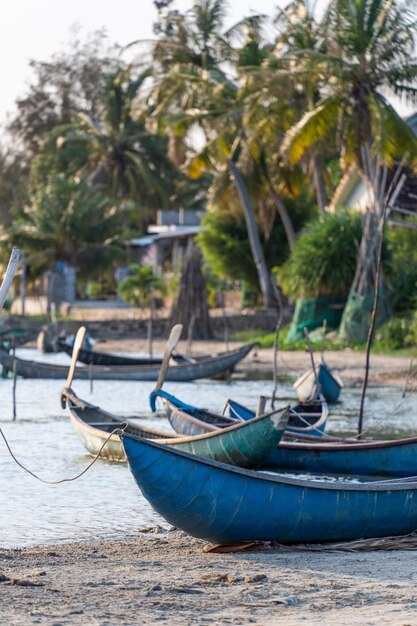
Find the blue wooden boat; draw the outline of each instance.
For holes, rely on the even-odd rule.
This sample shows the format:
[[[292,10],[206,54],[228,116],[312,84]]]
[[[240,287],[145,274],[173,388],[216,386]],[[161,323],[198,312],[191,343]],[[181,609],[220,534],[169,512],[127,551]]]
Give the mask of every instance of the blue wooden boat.
[[[286,431],[286,435],[297,435],[321,437],[325,429],[329,415],[327,403],[322,395],[318,394],[310,399],[293,406],[291,409],[290,417]],[[256,416],[256,412],[233,400],[228,399],[225,404],[225,411],[227,411],[229,416],[235,419],[244,421],[252,419]]]
[[[295,435],[286,429],[285,438],[281,440],[279,445],[265,461],[265,467],[293,471],[355,475],[405,477],[417,475],[417,437],[394,440],[370,440],[342,439],[335,437],[318,438],[307,434],[298,433]],[[185,403],[166,392],[154,394],[153,405],[157,396],[162,395],[170,401],[167,407],[170,421],[175,431],[188,435],[213,431],[231,424],[227,415],[221,416]],[[227,404],[235,420],[240,419],[248,420],[253,418],[254,413],[236,402],[229,400]],[[175,403],[176,411],[171,403]]]
[[[184,435],[195,435],[226,427],[234,423],[250,420],[257,416],[255,412],[234,401],[228,400],[226,404],[230,410],[229,415],[221,415],[203,408],[193,406],[182,401],[164,390],[156,390],[150,394],[150,403],[152,411],[156,411],[156,399],[159,397],[163,399],[167,416],[175,431]],[[321,435],[325,427],[328,416],[328,410],[326,402],[320,397],[305,403],[301,403],[291,408],[287,427],[285,431],[285,436],[305,434]]]
[[[401,477],[417,476],[417,437],[394,440],[343,440],[335,438],[312,441],[282,441],[266,461],[265,466],[271,468],[287,469],[292,471],[313,472],[336,474]]]
[[[338,401],[343,386],[343,382],[340,376],[328,366],[323,358],[318,369],[317,377],[321,392],[328,403],[334,403]],[[314,395],[316,384],[314,370],[311,368],[301,376],[293,385],[296,391],[298,399],[303,402]]]
[[[191,535],[215,543],[260,540],[275,540],[281,543],[311,543],[341,541],[406,534],[417,529],[417,478],[358,483],[325,482],[288,477],[250,470],[245,470],[221,463],[200,458],[191,454],[120,433],[130,469],[143,495],[165,520]]]

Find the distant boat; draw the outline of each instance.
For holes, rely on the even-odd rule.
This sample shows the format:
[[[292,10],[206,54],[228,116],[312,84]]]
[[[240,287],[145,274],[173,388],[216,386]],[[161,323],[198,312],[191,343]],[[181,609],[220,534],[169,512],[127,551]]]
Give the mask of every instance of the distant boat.
[[[150,404],[153,411],[156,407],[156,398],[161,397],[164,402],[167,416],[172,426],[176,432],[186,435],[194,435],[212,431],[220,428],[224,428],[234,423],[250,420],[256,416],[255,412],[232,400],[228,400],[225,407],[229,407],[229,415],[222,415],[184,402],[164,390],[156,390],[150,394]],[[319,397],[313,400],[291,407],[288,423],[285,434],[295,436],[309,434],[321,435],[325,427],[328,416],[328,409],[324,398]]]
[[[67,389],[62,392],[62,398],[66,402],[72,424],[79,439],[89,452],[95,456],[100,452],[100,456],[108,461],[126,461],[119,435],[114,433],[103,447],[110,434],[123,423],[128,423],[125,432],[132,436],[137,436],[157,440],[161,443],[201,456],[248,468],[259,467],[277,446],[284,432],[289,417],[289,407],[244,423],[235,424],[226,429],[194,437],[181,437],[134,424],[129,420],[114,415],[77,397],[73,391]]]
[[[227,373],[232,373],[237,364],[249,353],[254,344],[248,344],[232,351],[220,353],[218,355],[208,356],[192,363],[179,363],[169,368],[165,380],[179,382],[183,382],[218,376]],[[157,381],[160,369],[159,365],[143,365],[114,367],[92,366],[76,368],[75,378],[83,379],[124,380]],[[15,357],[16,374],[25,378],[51,379],[66,379],[69,367],[62,365],[27,360]],[[7,375],[8,371],[13,371],[14,359],[8,351],[0,348],[0,363],[3,367],[3,375]]]
[[[171,524],[191,535],[215,543],[260,540],[274,540],[285,544],[341,541],[407,534],[417,529],[417,478],[369,482],[326,482],[317,480],[303,479],[244,469],[205,459],[152,442],[122,434],[122,440],[129,467],[142,493],[156,511]]]
[[[344,385],[341,377],[322,360],[319,366],[317,376],[320,390],[327,402],[334,403],[338,400],[342,389]],[[298,399],[303,403],[314,394],[316,385],[316,379],[314,371],[311,367],[310,369],[297,379],[293,386],[296,391]]]
[[[105,352],[97,351],[83,347],[79,351],[77,361],[88,365],[90,364],[109,367],[117,366],[158,365],[162,364],[162,357],[137,357]],[[73,345],[66,340],[59,338],[56,341],[57,351],[64,352],[72,357]],[[175,354],[170,358],[179,363],[192,363],[207,357],[207,356],[194,359],[179,354]]]
[[[290,417],[286,431],[286,435],[303,436],[311,436],[321,438],[327,424],[329,414],[327,402],[321,393],[316,394],[305,401],[291,407]],[[257,414],[252,410],[229,398],[225,405],[225,411],[229,410],[229,416],[239,420],[250,420]]]

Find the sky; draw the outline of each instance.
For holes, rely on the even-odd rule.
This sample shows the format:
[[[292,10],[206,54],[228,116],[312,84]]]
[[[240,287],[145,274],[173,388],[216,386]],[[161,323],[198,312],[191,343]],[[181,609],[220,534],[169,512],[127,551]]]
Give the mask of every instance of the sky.
[[[45,61],[50,59],[53,54],[67,48],[74,27],[80,28],[80,36],[83,41],[88,34],[103,28],[107,31],[108,43],[116,43],[123,46],[135,40],[153,37],[152,26],[156,19],[156,11],[152,0],[72,0],[65,2],[58,0],[3,0],[0,24],[0,73],[2,88],[0,94],[0,125],[6,121],[8,112],[14,112],[14,100],[25,95],[31,76],[29,60]],[[275,7],[288,5],[288,0],[228,0],[228,15],[225,26],[230,26],[246,15],[253,13],[273,14]],[[182,11],[187,10],[192,4],[192,0],[176,0],[175,7]],[[396,107],[403,114],[412,113],[396,102]],[[319,0],[318,7],[326,5],[326,0]]]

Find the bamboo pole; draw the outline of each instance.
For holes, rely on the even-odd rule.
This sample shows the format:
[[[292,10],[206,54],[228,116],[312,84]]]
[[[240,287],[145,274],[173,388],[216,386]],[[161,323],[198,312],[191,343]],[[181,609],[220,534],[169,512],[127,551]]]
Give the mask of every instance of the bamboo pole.
[[[366,350],[365,373],[360,402],[358,425],[358,438],[360,438],[363,430],[363,415],[366,392],[369,377],[370,351],[372,343],[376,321],[377,310],[379,299],[379,295],[381,279],[383,242],[386,219],[390,206],[394,205],[405,182],[406,176],[402,175],[390,199],[383,204],[380,225],[380,233],[378,245],[377,263],[376,270],[374,298],[369,329],[368,333]]]

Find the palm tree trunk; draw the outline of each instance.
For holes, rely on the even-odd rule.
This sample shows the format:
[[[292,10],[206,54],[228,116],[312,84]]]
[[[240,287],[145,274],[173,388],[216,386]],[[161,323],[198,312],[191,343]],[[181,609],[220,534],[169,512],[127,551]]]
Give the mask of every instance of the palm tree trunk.
[[[294,250],[295,244],[295,234],[292,222],[285,205],[283,201],[279,196],[271,184],[270,187],[270,191],[272,195],[276,208],[278,214],[282,222],[288,243],[289,249],[291,253]]]
[[[294,249],[295,243],[295,233],[291,219],[289,215],[286,207],[281,197],[277,193],[273,185],[271,180],[267,169],[265,165],[262,166],[262,161],[260,164],[262,168],[265,177],[271,194],[274,201],[277,212],[282,222],[288,243],[291,253]]]
[[[255,220],[252,206],[249,195],[242,177],[236,165],[228,158],[227,163],[235,183],[244,211],[248,235],[253,258],[257,269],[259,281],[264,303],[267,309],[276,309],[276,303],[274,293],[260,240],[258,229]]]
[[[327,205],[327,197],[324,184],[323,178],[323,174],[321,158],[319,156],[315,156],[312,161],[313,171],[313,177],[317,200],[318,205],[321,211],[325,213]]]

